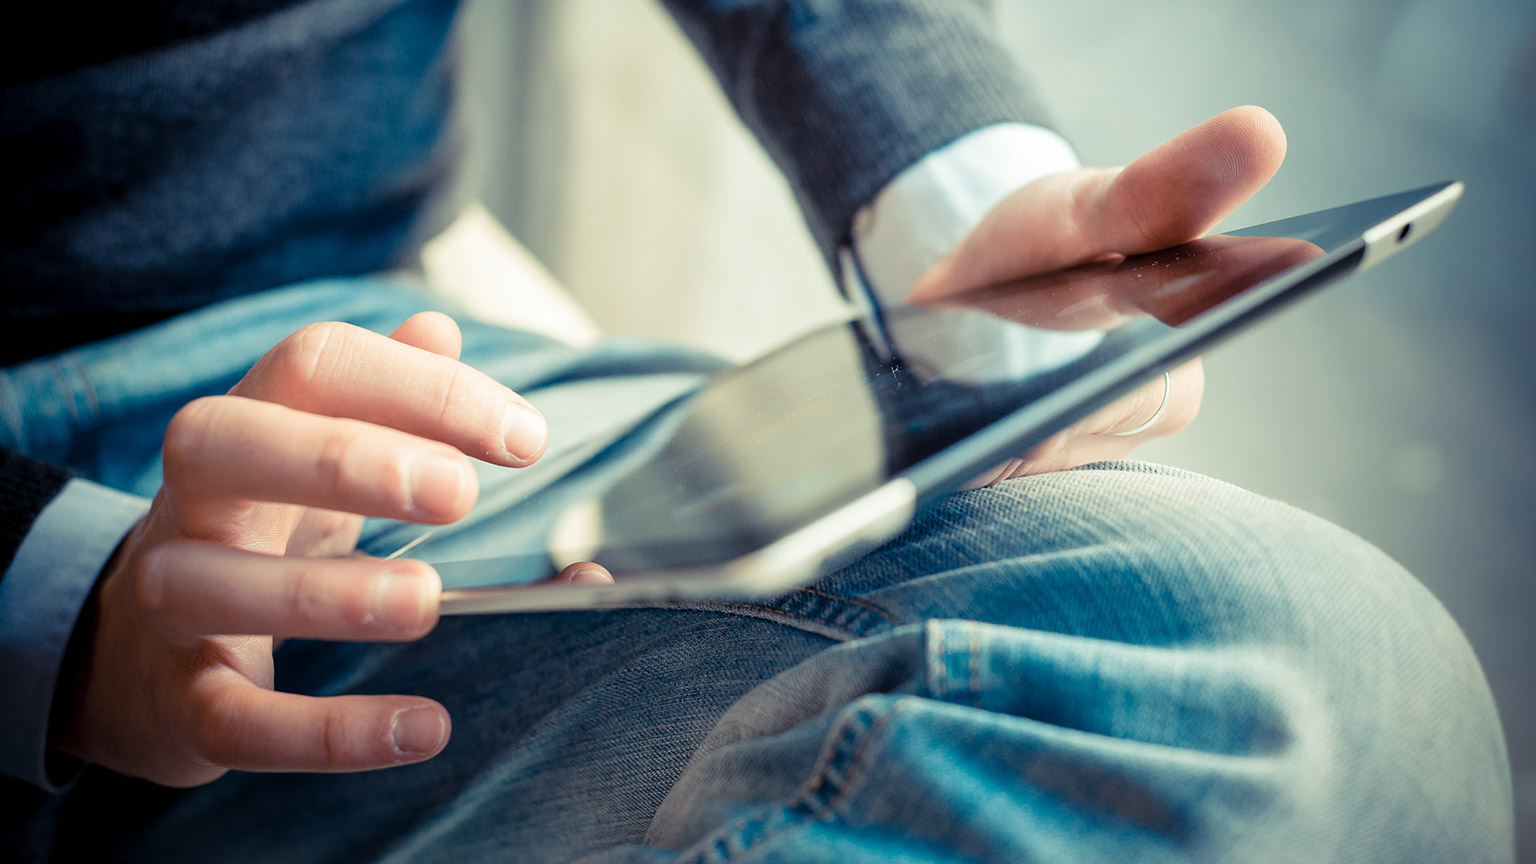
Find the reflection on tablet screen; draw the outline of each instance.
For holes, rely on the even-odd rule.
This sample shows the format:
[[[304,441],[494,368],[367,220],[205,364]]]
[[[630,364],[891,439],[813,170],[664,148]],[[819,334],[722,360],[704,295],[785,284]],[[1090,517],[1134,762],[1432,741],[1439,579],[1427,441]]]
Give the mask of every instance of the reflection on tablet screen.
[[[567,507],[555,521],[547,542],[548,571],[578,560],[596,560],[622,579],[625,573],[684,568],[730,560],[757,549],[878,488],[894,476],[909,476],[1003,418],[1017,417],[1087,376],[1195,325],[1205,315],[1246,295],[1259,298],[1280,282],[1271,278],[1354,244],[1327,268],[1352,268],[1362,231],[1424,195],[1406,194],[1203,239],[1146,255],[1122,257],[979,290],[937,305],[890,308],[878,317],[827,327],[747,365],[724,372],[674,408],[631,453],[602,492]],[[1023,434],[1020,447],[1044,439],[1054,428]]]

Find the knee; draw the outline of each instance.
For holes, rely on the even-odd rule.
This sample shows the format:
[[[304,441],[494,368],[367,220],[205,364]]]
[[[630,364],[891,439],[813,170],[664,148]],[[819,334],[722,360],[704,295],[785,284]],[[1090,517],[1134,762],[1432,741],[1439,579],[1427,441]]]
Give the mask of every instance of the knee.
[[[1229,641],[1249,643],[1289,668],[1296,699],[1286,706],[1295,732],[1310,745],[1293,750],[1298,785],[1287,791],[1294,797],[1314,794],[1337,812],[1351,814],[1338,839],[1342,847],[1392,849],[1391,861],[1512,861],[1513,811],[1507,754],[1496,707],[1482,669],[1467,638],[1443,606],[1421,583],[1383,552],[1350,533],[1310,515],[1261,500],[1233,512],[1271,518],[1272,530],[1233,545],[1233,560],[1250,568],[1238,583],[1251,591],[1232,623],[1247,632],[1229,632]]]
[[[950,496],[926,511],[902,537],[832,580],[840,590],[879,598],[908,619],[978,616],[992,623],[1056,630],[1138,644],[1267,646],[1294,656],[1317,655],[1320,665],[1333,665],[1329,658],[1348,657],[1350,663],[1392,663],[1394,658],[1414,657],[1422,676],[1438,665],[1463,674],[1473,659],[1464,637],[1432,595],[1387,554],[1348,531],[1289,505],[1189,472],[1136,463],[1107,463],[1092,468],[1037,476]]]
[[[1512,819],[1507,759],[1495,706],[1480,667],[1462,631],[1433,596],[1389,556],[1349,532],[1295,508],[1194,474],[1131,463],[1035,477],[950,497],[931,510],[905,537],[877,555],[862,575],[882,584],[865,595],[908,617],[961,617],[1131,646],[1230,658],[1245,679],[1265,692],[1292,747],[1286,749],[1286,795],[1309,795],[1349,818],[1360,838],[1391,837],[1403,860],[1496,860],[1511,855]],[[1294,802],[1298,812],[1317,812],[1318,801]]]

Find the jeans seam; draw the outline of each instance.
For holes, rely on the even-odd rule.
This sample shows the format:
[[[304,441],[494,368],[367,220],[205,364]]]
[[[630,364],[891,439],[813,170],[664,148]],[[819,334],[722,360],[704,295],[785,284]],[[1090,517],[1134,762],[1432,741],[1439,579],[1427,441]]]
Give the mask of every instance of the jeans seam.
[[[757,603],[741,601],[714,600],[708,601],[663,601],[652,603],[639,603],[629,608],[653,608],[701,611],[760,618],[843,641],[867,637],[892,627],[902,626],[905,622],[895,614],[872,603],[811,588],[800,587],[780,596],[781,601],[800,595],[808,595],[841,604],[844,609],[861,610],[858,614],[869,613],[867,620],[879,626],[860,626],[859,622],[839,623],[840,615],[826,614],[805,614],[784,607],[778,602]],[[805,622],[805,627],[792,622]]]
[[[982,646],[981,625],[974,621],[965,620],[966,638],[963,647],[948,638],[950,631],[958,622],[946,622],[937,618],[926,622],[925,633],[929,641],[926,664],[928,694],[934,699],[962,705],[966,700],[961,691],[968,691],[970,707],[980,709],[983,696],[981,675]],[[955,664],[952,674],[951,663],[959,658],[960,651],[964,652],[964,665]]]
[[[810,622],[843,634],[851,639],[860,638],[860,634],[850,629],[822,620],[761,604],[725,601],[711,601],[706,608],[725,612],[730,615],[730,609],[753,610],[765,613],[771,616],[777,616]]]
[[[834,814],[853,792],[854,785],[862,770],[867,750],[893,718],[904,709],[904,703],[898,701],[887,711],[879,715],[863,735],[858,747],[850,761],[841,785],[837,792],[818,809],[807,816],[807,821],[827,819],[829,814]]]
[[[894,625],[899,626],[904,622],[900,619],[880,606],[858,599],[834,594],[807,587],[801,587],[794,590],[800,592],[807,593],[825,598],[844,602],[867,609],[883,617]]]
[[[842,781],[831,795],[818,803],[815,799],[818,791],[832,785],[828,776],[837,762],[838,743],[858,720],[865,709],[857,709],[847,714],[828,738],[822,754],[818,758],[813,777],[782,806],[788,819],[782,820],[774,827],[765,829],[753,841],[734,850],[723,846],[718,840],[729,835],[738,835],[753,821],[762,821],[760,817],[744,817],[715,831],[704,850],[685,860],[689,863],[710,860],[723,862],[736,859],[738,853],[750,852],[768,841],[781,837],[792,830],[819,821],[830,821],[853,790],[854,783],[861,773],[864,760],[871,743],[904,707],[902,702],[897,702],[887,710],[873,715],[853,754],[848,760]],[[709,856],[712,850],[719,850],[719,856]]]

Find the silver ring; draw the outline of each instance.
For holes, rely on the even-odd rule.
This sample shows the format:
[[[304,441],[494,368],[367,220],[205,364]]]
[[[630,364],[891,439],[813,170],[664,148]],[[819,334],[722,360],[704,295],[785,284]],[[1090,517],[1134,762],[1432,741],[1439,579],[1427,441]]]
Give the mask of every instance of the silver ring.
[[[1111,433],[1114,437],[1129,437],[1140,433],[1151,427],[1163,414],[1168,404],[1171,391],[1171,378],[1169,373],[1165,371],[1164,376],[1165,388],[1162,400],[1155,412],[1149,419],[1134,428],[1129,430]]]

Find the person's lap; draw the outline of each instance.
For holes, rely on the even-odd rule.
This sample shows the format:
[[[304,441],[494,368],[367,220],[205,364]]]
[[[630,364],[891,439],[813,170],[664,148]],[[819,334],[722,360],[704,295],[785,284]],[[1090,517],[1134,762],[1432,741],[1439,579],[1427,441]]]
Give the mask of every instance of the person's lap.
[[[72,849],[137,860],[566,860],[954,860],[1495,860],[1510,856],[1508,778],[1492,702],[1464,639],[1430,596],[1387,558],[1341,530],[1284,506],[1195,475],[1126,462],[1020,480],[946,498],[900,538],[844,570],[774,600],[599,612],[447,618],[423,641],[398,646],[291,642],[279,652],[278,686],[303,692],[414,692],[442,700],[455,719],[447,751],[423,765],[357,775],[231,775],[204,788],[174,792],[95,771],[60,804],[60,857]],[[584,355],[468,327],[465,354],[541,404],[538,390],[666,379],[647,393],[659,404],[707,361],[640,348]],[[361,323],[387,330],[399,309],[371,301]],[[592,436],[613,435],[613,423],[594,422]],[[637,402],[620,426],[646,414]],[[569,465],[596,452],[570,450]]]

